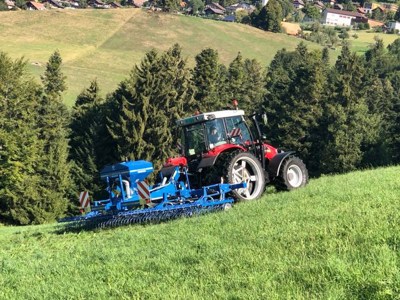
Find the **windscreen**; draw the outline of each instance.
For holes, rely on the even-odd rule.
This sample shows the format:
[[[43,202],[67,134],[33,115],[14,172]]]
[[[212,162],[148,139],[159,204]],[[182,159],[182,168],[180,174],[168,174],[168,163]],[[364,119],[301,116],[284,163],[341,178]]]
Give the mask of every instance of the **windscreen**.
[[[191,156],[202,153],[205,149],[204,125],[204,124],[200,123],[196,124],[195,124],[184,127],[184,135],[185,151],[187,156]]]

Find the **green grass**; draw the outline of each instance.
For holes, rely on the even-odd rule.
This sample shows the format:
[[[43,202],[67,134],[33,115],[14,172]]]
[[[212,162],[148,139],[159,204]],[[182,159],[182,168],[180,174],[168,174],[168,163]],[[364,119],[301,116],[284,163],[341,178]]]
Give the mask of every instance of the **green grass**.
[[[399,299],[400,291],[400,216],[399,203],[400,187],[399,166],[335,176],[328,176],[312,180],[306,188],[294,192],[269,194],[260,200],[236,205],[229,211],[194,218],[182,219],[155,225],[137,225],[101,231],[59,234],[57,225],[0,228],[0,299]]]
[[[68,90],[65,94],[65,102],[71,106],[80,92],[89,86],[91,80],[96,77],[104,94],[114,91],[120,81],[126,78],[134,65],[140,62],[146,52],[153,48],[163,52],[177,42],[183,47],[183,55],[188,58],[189,65],[194,66],[194,57],[203,49],[209,47],[218,50],[221,62],[227,65],[234,59],[239,51],[246,58],[259,60],[263,66],[267,67],[277,51],[283,48],[293,50],[301,40],[295,37],[267,32],[242,24],[235,24],[185,16],[142,11],[138,9],[94,10],[84,10],[0,12],[0,49],[15,58],[25,57],[29,62],[29,70],[38,81],[44,71],[44,67],[50,56],[58,48],[63,58],[63,71],[67,77]],[[357,32],[359,38],[353,41],[353,49],[360,53],[365,52],[373,41],[375,33]],[[395,39],[395,35],[380,35],[387,44]],[[331,55],[333,61],[341,50],[337,49]],[[307,43],[311,49],[321,48],[316,44]]]
[[[375,44],[375,42],[374,38],[377,37],[383,40],[384,45],[387,46],[395,41],[399,36],[395,34],[390,34],[376,33],[369,30],[367,31],[350,31],[349,34],[350,35],[349,42],[350,40],[352,50],[360,54],[362,54],[369,50],[371,46]],[[353,36],[355,34],[359,35],[357,36],[359,37],[355,39]]]
[[[285,48],[292,50],[298,45],[299,39],[282,34],[275,34],[262,31],[246,25],[221,22],[192,17],[158,13],[152,13],[136,9],[104,10],[91,10],[73,10],[36,12],[34,11],[0,12],[0,51],[4,51],[16,59],[23,56],[30,61],[29,70],[38,79],[44,71],[44,67],[50,56],[58,48],[63,58],[63,71],[67,77],[68,90],[65,95],[66,103],[72,106],[77,95],[85,88],[89,86],[91,80],[97,78],[104,94],[113,91],[121,80],[127,77],[134,64],[139,63],[146,52],[153,48],[163,51],[178,42],[183,48],[183,55],[188,58],[189,65],[194,66],[194,57],[203,49],[209,47],[217,49],[222,63],[229,64],[236,56],[239,50],[245,58],[256,58],[266,67],[279,49]],[[311,44],[312,49],[320,46]]]

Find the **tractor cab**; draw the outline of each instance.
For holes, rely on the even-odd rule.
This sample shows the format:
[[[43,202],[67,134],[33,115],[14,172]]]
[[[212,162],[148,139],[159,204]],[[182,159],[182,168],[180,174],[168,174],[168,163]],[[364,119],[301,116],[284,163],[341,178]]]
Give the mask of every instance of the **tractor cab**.
[[[182,137],[184,145],[185,157],[192,157],[212,151],[213,155],[215,155],[231,147],[236,147],[244,148],[252,145],[253,138],[247,125],[244,119],[244,110],[229,110],[225,111],[219,111],[206,113],[193,116],[178,121],[178,125],[183,128]]]

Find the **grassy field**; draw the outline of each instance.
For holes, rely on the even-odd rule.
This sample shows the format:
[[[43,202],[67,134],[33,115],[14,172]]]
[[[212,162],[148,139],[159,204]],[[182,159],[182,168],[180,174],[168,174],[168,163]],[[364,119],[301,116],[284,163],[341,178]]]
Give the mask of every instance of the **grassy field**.
[[[49,225],[26,227],[0,227],[0,299],[400,299],[400,198],[400,167],[392,167],[337,176],[328,176],[313,180],[304,189],[288,193],[272,193],[257,201],[239,204],[229,211],[153,225],[139,225],[100,231],[69,233],[56,225]]]
[[[45,64],[52,53],[59,48],[64,62],[63,71],[68,77],[67,82],[69,89],[66,95],[66,102],[71,105],[82,89],[87,87],[92,79],[97,78],[104,93],[113,91],[121,80],[127,77],[134,64],[139,63],[145,53],[151,49],[165,50],[178,42],[183,48],[183,54],[193,66],[194,56],[207,47],[217,49],[222,63],[229,64],[239,51],[247,58],[256,58],[266,66],[280,48],[294,49],[300,40],[281,34],[273,34],[240,24],[234,24],[184,16],[148,12],[137,9],[121,9],[119,10],[73,10],[37,12],[33,11],[7,12],[0,12],[0,51],[4,51],[16,58],[23,56],[30,61],[30,70],[37,78],[43,73]]]
[[[264,66],[268,66],[276,52],[283,48],[293,50],[301,40],[295,37],[265,32],[246,25],[214,21],[194,17],[148,12],[137,9],[103,10],[89,10],[84,10],[0,12],[0,49],[15,58],[24,56],[29,62],[29,70],[38,80],[51,54],[58,48],[63,58],[63,71],[67,77],[68,90],[65,95],[66,103],[71,106],[80,92],[89,85],[90,81],[97,78],[104,95],[114,90],[119,82],[127,77],[134,64],[138,64],[146,52],[153,48],[163,51],[178,42],[183,48],[183,53],[190,65],[194,66],[194,57],[203,49],[209,47],[217,49],[222,63],[229,64],[240,51],[245,58],[257,58]],[[355,49],[360,52],[365,51],[376,34],[359,33],[359,38],[353,42]],[[340,50],[332,51],[332,57],[336,57]],[[308,44],[313,49],[320,47],[315,44]],[[391,39],[395,35],[386,36]]]
[[[350,31],[349,34],[350,35],[349,42],[350,40],[352,50],[357,52],[358,53],[365,53],[370,47],[370,46],[374,44],[375,42],[374,38],[377,37],[383,40],[384,45],[387,46],[392,43],[393,43],[393,41],[400,37],[399,35],[393,34],[389,34],[375,33],[371,31]],[[357,34],[358,37],[356,38],[353,37],[354,34]]]

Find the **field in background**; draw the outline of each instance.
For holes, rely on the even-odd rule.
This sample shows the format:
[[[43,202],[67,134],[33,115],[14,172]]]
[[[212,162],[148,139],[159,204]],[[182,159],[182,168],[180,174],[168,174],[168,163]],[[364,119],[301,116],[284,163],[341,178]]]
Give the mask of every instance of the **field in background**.
[[[104,93],[113,91],[121,80],[127,77],[134,64],[139,63],[146,52],[153,48],[161,51],[166,50],[175,43],[179,43],[183,48],[183,55],[188,58],[189,64],[194,65],[194,57],[203,49],[209,47],[217,49],[222,63],[229,64],[240,51],[245,58],[256,58],[266,67],[280,48],[294,49],[300,40],[285,35],[268,33],[245,25],[205,20],[200,18],[148,12],[137,9],[121,9],[119,10],[85,10],[0,12],[0,51],[4,51],[16,58],[23,56],[30,61],[30,70],[37,78],[43,73],[46,62],[55,50],[59,49],[64,62],[63,69],[68,78],[67,82],[69,89],[66,94],[66,102],[71,106],[82,89],[88,87],[91,80],[97,78]]]
[[[153,48],[161,51],[166,50],[175,43],[179,43],[183,48],[183,55],[188,58],[189,65],[194,66],[194,57],[203,49],[209,47],[218,50],[221,62],[227,65],[234,59],[239,51],[246,58],[259,60],[263,66],[268,66],[277,51],[283,48],[293,50],[301,40],[292,36],[265,32],[243,24],[221,22],[192,17],[150,12],[137,9],[99,10],[69,10],[0,12],[0,49],[15,58],[25,57],[29,62],[29,69],[38,81],[51,54],[58,48],[63,58],[63,71],[67,77],[68,90],[65,95],[66,103],[72,106],[76,97],[83,89],[88,87],[91,80],[97,78],[104,95],[114,90],[119,82],[127,77],[134,65],[140,62],[146,52]],[[353,43],[358,51],[365,51],[373,40],[375,34],[359,33],[359,38]],[[332,60],[336,57],[340,50],[336,49],[332,54]],[[320,48],[317,44],[307,44],[313,49]],[[395,35],[387,36],[391,39]]]
[[[327,176],[312,180],[308,186],[300,190],[265,195],[263,199],[235,205],[230,211],[150,225],[139,225],[92,232],[69,233],[54,225],[22,227],[0,227],[0,299],[231,299],[396,299],[400,293],[400,196],[400,166],[383,169],[360,171],[338,176]]]

